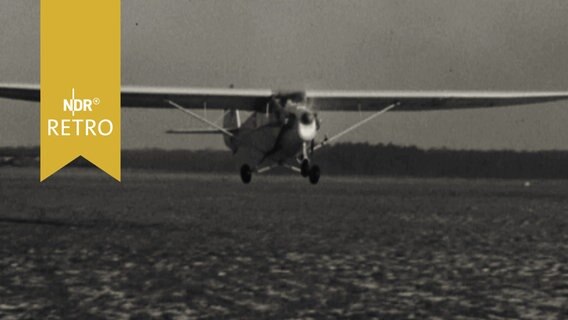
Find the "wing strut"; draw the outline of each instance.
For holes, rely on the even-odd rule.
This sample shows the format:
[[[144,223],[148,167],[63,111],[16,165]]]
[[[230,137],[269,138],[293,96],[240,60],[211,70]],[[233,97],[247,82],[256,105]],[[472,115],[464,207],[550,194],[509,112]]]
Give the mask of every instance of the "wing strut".
[[[329,144],[338,139],[344,135],[356,129],[377,117],[382,115],[392,109],[400,105],[400,101],[390,105],[379,111],[374,113],[370,116],[356,123],[350,127],[335,135],[330,138],[326,138],[320,143],[313,147],[313,151],[317,150]]]
[[[226,129],[212,122],[192,111],[183,107],[176,103],[170,100],[166,100],[165,102],[183,112],[212,127],[218,130],[222,133],[230,137],[234,137],[234,134],[230,132]]]

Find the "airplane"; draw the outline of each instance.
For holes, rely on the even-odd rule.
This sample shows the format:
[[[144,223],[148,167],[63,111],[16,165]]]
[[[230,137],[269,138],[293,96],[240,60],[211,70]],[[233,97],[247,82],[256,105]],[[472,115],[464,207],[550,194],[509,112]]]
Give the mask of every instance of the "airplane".
[[[544,103],[568,99],[568,92],[501,92],[479,91],[339,91],[327,90],[281,91],[259,89],[209,88],[130,87],[125,86],[121,90],[121,106],[125,108],[163,108],[176,109],[198,120],[208,126],[204,129],[168,130],[169,134],[220,134],[224,136],[225,145],[235,154],[246,153],[251,160],[240,167],[240,175],[242,182],[246,184],[251,182],[253,174],[260,174],[277,167],[284,167],[297,172],[314,184],[320,182],[321,168],[312,161],[315,152],[374,119],[390,111],[420,111],[502,107],[507,106]],[[353,124],[346,129],[330,137],[326,136],[322,139],[316,140],[322,124],[319,114],[324,111],[374,111],[371,115]],[[31,101],[40,101],[40,85],[0,85],[0,98]],[[224,111],[222,125],[210,120],[193,110],[202,109],[219,109]],[[242,121],[240,110],[251,114]]]

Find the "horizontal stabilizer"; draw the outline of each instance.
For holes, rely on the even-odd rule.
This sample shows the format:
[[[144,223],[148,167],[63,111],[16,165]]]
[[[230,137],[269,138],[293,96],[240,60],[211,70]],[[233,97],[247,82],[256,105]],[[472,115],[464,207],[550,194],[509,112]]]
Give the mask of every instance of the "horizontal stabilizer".
[[[166,131],[167,134],[224,134],[224,132],[218,129],[214,129],[213,128],[209,129],[174,129]]]

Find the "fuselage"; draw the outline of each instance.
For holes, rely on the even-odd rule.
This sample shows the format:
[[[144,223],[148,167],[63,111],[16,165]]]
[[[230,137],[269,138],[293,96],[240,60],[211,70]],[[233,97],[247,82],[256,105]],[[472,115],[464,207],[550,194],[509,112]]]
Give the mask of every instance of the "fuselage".
[[[306,103],[287,100],[284,104],[274,101],[267,106],[266,112],[255,112],[249,116],[245,122],[235,132],[235,136],[226,140],[226,145],[235,152],[247,149],[255,153],[259,154],[261,163],[268,160],[278,163],[282,163],[294,158],[301,154],[305,145],[309,145],[316,137],[319,127],[319,121],[315,112],[308,107]]]

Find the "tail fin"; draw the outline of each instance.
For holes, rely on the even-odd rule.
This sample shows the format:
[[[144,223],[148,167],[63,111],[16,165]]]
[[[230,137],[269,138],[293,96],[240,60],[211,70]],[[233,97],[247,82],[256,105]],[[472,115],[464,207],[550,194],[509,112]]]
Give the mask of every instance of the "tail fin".
[[[239,111],[234,109],[229,109],[231,110],[225,110],[225,114],[223,120],[223,127],[229,130],[236,129],[240,128],[241,124],[241,121]]]
[[[230,110],[225,110],[225,114],[223,120],[223,127],[229,130],[233,130],[241,128],[241,121],[239,111],[235,109],[228,109]],[[234,137],[224,136],[224,141],[225,145],[235,153],[238,147]]]

